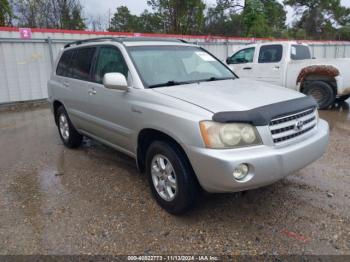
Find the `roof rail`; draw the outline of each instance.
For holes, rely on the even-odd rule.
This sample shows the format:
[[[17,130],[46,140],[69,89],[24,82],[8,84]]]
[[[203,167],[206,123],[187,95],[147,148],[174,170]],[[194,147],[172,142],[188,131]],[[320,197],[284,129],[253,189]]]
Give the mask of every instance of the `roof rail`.
[[[84,43],[93,42],[105,41],[107,40],[116,41],[119,39],[115,37],[101,37],[99,38],[93,38],[82,40],[78,40],[67,44],[63,47],[66,48],[71,47],[73,45],[79,45]]]
[[[120,36],[122,37],[105,37],[93,38],[82,40],[78,40],[67,44],[63,47],[66,48],[70,47],[73,45],[80,45],[84,43],[94,42],[107,41],[107,40],[112,41],[120,42],[131,41],[160,41],[173,42],[177,42],[188,43],[186,40],[180,39],[163,38],[147,37],[126,37]]]
[[[189,42],[183,39],[176,39],[183,43],[189,43]]]

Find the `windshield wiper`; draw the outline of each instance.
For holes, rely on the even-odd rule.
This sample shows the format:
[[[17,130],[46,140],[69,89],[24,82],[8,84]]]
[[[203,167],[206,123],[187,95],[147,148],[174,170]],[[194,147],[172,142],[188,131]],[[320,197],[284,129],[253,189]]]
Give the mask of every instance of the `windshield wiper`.
[[[218,81],[223,80],[236,79],[236,77],[210,77],[210,78],[202,80],[199,80],[199,82],[205,82]]]
[[[173,86],[178,85],[189,84],[192,82],[187,82],[183,81],[183,82],[172,80],[164,83],[156,84],[148,86],[148,88],[155,88],[160,87]]]

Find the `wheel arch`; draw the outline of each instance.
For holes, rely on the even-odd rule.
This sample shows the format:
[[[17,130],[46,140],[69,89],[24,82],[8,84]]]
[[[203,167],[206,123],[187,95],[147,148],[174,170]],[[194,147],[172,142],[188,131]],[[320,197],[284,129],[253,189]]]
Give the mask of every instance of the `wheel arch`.
[[[58,108],[61,106],[65,107],[64,106],[64,105],[61,101],[57,100],[55,100],[52,105],[53,107],[53,112],[56,125],[58,125],[57,112]]]
[[[177,148],[183,156],[190,166],[192,168],[191,164],[185,150],[184,149],[178,141],[168,134],[162,131],[152,128],[145,128],[140,131],[137,138],[137,165],[141,173],[145,171],[145,164],[146,154],[149,147],[154,141],[161,141],[169,143]]]
[[[307,84],[313,81],[323,81],[331,85],[336,95],[337,93],[337,84],[336,77],[340,75],[340,73],[339,69],[331,65],[314,65],[303,68],[302,70],[301,70],[297,78],[297,83],[296,83],[299,88],[300,92],[303,92],[304,89]]]

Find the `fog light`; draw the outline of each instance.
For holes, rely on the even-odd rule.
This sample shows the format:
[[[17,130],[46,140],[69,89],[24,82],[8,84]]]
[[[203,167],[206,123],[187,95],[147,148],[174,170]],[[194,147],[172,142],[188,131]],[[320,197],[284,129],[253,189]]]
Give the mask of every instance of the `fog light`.
[[[236,168],[234,170],[233,175],[236,180],[243,180],[249,173],[249,168],[247,164],[241,164]]]

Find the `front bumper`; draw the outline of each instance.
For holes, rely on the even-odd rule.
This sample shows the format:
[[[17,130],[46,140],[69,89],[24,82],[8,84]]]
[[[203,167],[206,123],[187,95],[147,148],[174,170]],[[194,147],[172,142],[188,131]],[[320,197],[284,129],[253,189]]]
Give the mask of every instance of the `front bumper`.
[[[344,81],[342,77],[341,76],[337,76],[339,77],[336,77],[337,87],[337,94],[339,97],[343,96],[350,95],[350,83],[344,83]]]
[[[321,157],[325,151],[328,143],[329,131],[328,123],[321,119],[316,129],[307,138],[303,138],[288,146],[280,147],[272,145],[263,145],[254,147],[228,150],[217,150],[195,147],[187,148],[187,154],[201,186],[208,192],[236,192],[261,187],[275,182],[290,174],[299,170]],[[250,173],[245,181],[238,181],[233,178],[233,171],[241,162],[250,165]]]

